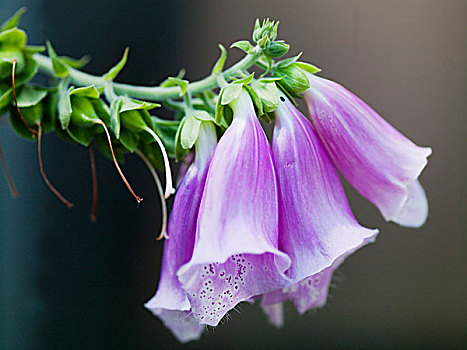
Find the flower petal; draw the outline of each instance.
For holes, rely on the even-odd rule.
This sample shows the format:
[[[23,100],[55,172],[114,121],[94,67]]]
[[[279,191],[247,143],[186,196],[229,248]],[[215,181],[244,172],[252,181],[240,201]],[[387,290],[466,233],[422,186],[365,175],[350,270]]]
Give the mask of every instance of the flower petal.
[[[221,139],[215,151],[210,167],[200,208],[195,246],[191,261],[179,269],[178,276],[188,296],[194,315],[200,322],[215,326],[227,312],[240,302],[260,294],[286,286],[288,282],[283,273],[290,265],[289,257],[277,249],[277,220],[278,214],[276,180],[268,141],[256,117],[251,99],[246,92],[242,92],[234,109],[234,116],[232,124]]]
[[[318,273],[334,265],[359,248],[373,241],[379,231],[365,228],[359,225],[352,213],[336,170],[324,147],[309,121],[288,101],[284,100],[276,111],[276,121],[273,139],[273,157],[279,184],[279,248],[291,258],[292,264],[286,275],[296,282]]]
[[[278,328],[282,328],[284,324],[284,316],[283,303],[279,302],[281,303],[277,303],[268,305],[261,305],[261,307],[268,318],[270,323],[274,326]]]
[[[289,299],[294,303],[299,313],[302,314],[309,310],[322,307],[326,304],[330,284],[335,267],[334,266],[326,269],[316,274],[303,279],[289,287],[263,295],[261,302],[261,305],[263,309],[273,322],[272,316],[269,316],[270,310],[265,308],[269,307],[271,308],[275,305],[279,305],[284,301]]]
[[[180,342],[185,342],[199,338],[204,330],[204,326],[200,324],[191,314],[191,307],[185,292],[177,278],[176,274],[180,266],[187,262],[192,256],[196,230],[196,223],[209,163],[216,144],[216,136],[214,128],[203,122],[200,131],[201,135],[199,141],[203,145],[199,145],[194,163],[189,167],[179,186],[174,202],[168,228],[169,239],[165,241],[162,264],[161,276],[157,292],[153,298],[144,305],[161,319],[177,338]]]
[[[427,158],[431,153],[431,148],[418,146],[401,134],[356,96],[337,83],[307,73],[311,87],[305,91],[304,96],[308,106],[311,120],[336,165],[348,181],[366,198],[376,205],[386,220],[393,221],[402,225],[416,227],[422,225],[425,221],[428,213],[426,203],[420,189],[410,195],[411,190],[418,187],[415,182],[427,163]]]

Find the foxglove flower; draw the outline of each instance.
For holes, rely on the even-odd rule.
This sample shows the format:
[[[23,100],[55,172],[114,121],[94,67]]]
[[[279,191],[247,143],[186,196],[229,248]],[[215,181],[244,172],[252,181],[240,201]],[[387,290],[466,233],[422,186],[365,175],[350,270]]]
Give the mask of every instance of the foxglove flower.
[[[176,274],[180,266],[188,262],[192,255],[195,237],[198,213],[208,168],[217,140],[216,132],[212,124],[203,122],[200,127],[200,134],[197,142],[195,159],[186,172],[179,186],[174,202],[168,228],[169,239],[165,241],[160,282],[156,294],[145,306],[161,319],[164,323],[173,333],[179,341],[184,342],[197,339],[201,336],[204,328],[191,314],[189,301],[177,278]]]
[[[261,301],[261,307],[268,318],[270,323],[278,328],[282,327],[284,323],[283,308],[283,302],[290,299],[294,304],[300,314],[302,314],[309,310],[323,307],[326,303],[333,273],[339,264],[335,264],[335,266],[330,267],[312,276],[310,276],[284,289],[268,293],[262,296]]]
[[[428,203],[423,189],[417,179],[427,163],[427,158],[431,153],[431,148],[419,147],[396,130],[360,99],[339,84],[307,73],[311,87],[303,93],[307,103],[311,120],[335,164],[344,176],[363,196],[376,205],[386,220],[410,227],[419,227],[425,222],[428,214]]]
[[[231,125],[219,142],[210,165],[199,213],[195,245],[192,259],[178,271],[178,276],[189,299],[194,317],[201,322],[215,327],[225,314],[239,303],[261,294],[285,287],[289,281],[282,275],[290,267],[290,260],[287,255],[278,250],[278,210],[276,180],[268,141],[257,119],[252,102],[248,94],[244,90],[233,104],[234,117]]]
[[[379,231],[365,228],[359,225],[352,213],[335,167],[311,124],[285,97],[281,95],[281,102],[276,112],[276,121],[273,138],[272,151],[279,186],[279,249],[287,254],[291,258],[292,264],[285,274],[295,283],[287,287],[264,296],[262,302],[263,306],[280,302],[286,299],[291,299],[301,314],[311,308],[324,305],[332,273],[347,256],[361,247],[373,241]]]

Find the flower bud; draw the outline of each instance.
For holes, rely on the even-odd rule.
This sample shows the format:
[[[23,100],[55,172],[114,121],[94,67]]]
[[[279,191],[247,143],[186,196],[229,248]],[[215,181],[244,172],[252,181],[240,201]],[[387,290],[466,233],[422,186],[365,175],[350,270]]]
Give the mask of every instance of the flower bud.
[[[277,42],[272,42],[267,48],[265,51],[266,54],[271,57],[277,58],[282,56],[288,52],[290,45],[285,43],[286,42],[279,41],[275,41]]]
[[[295,64],[291,64],[286,67],[277,69],[277,76],[284,76],[280,83],[287,91],[293,95],[303,92],[309,88],[309,83],[308,79],[303,71]]]

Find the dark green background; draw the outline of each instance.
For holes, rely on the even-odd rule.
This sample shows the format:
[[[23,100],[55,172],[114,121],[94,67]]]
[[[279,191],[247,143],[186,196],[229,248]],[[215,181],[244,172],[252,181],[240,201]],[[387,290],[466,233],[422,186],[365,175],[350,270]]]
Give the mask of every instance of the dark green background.
[[[421,180],[427,190],[431,213],[425,226],[417,230],[404,228],[383,221],[376,209],[347,187],[356,217],[365,225],[382,229],[377,242],[354,255],[336,273],[328,304],[324,309],[300,316],[289,306],[286,311],[286,325],[281,331],[271,328],[257,306],[242,305],[229,314],[231,319],[184,348],[221,349],[339,349],[412,348],[455,349],[466,345],[466,222],[465,199],[467,87],[467,1],[461,1],[221,1],[91,1],[1,0],[0,18],[4,19],[22,4],[30,8],[22,23],[32,43],[41,44],[49,38],[59,53],[77,57],[87,53],[93,58],[86,70],[96,74],[102,74],[119,59],[125,46],[131,47],[128,65],[119,77],[122,82],[154,84],[186,67],[188,79],[195,80],[207,75],[218,54],[217,42],[227,46],[234,41],[249,38],[254,19],[267,16],[281,20],[280,35],[292,45],[292,53],[304,51],[303,58],[323,68],[323,75],[339,81],[364,98],[394,125],[419,144],[433,146],[433,154]],[[137,193],[145,198],[139,210],[124,187],[111,163],[99,156],[100,215],[98,224],[89,223],[91,188],[88,155],[84,148],[67,144],[52,134],[44,138],[44,163],[50,179],[76,206],[68,211],[47,189],[39,174],[35,144],[17,137],[3,120],[1,129],[3,145],[21,195],[17,200],[10,199],[4,177],[0,175],[0,349],[160,349],[182,348],[156,318],[142,307],[153,294],[158,280],[161,243],[154,241],[160,225],[160,207],[149,172],[135,156],[128,156],[124,170]],[[231,54],[230,63],[241,56],[236,52]]]

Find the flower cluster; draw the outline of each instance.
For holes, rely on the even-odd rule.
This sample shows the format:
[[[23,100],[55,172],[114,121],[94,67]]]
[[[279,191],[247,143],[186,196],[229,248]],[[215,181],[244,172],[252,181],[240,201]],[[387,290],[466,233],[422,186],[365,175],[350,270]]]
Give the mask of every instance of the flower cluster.
[[[282,302],[291,299],[300,313],[324,305],[334,270],[352,253],[374,240],[379,230],[362,227],[353,216],[337,170],[366,198],[377,206],[385,219],[407,226],[421,226],[425,221],[429,210],[425,194],[417,179],[426,164],[431,149],[417,146],[399,133],[362,101],[339,84],[305,72],[310,87],[303,94],[309,110],[309,119],[303,116],[286,95],[280,93],[280,102],[276,110],[272,145],[268,140],[256,115],[253,101],[245,88],[229,103],[234,115],[231,124],[216,145],[216,135],[210,122],[203,122],[196,146],[196,156],[179,185],[169,223],[163,258],[161,279],[156,295],[145,305],[183,342],[199,338],[207,325],[216,326],[227,312],[243,301],[251,302],[257,299],[273,325],[283,325]]]
[[[20,136],[37,142],[40,172],[51,191],[70,208],[73,204],[64,198],[46,177],[41,156],[41,138],[44,133],[53,131],[69,142],[89,147],[93,184],[92,220],[97,220],[97,177],[93,144],[112,160],[125,185],[139,204],[142,200],[133,190],[119,166],[125,153],[136,153],[145,162],[152,174],[161,198],[163,215],[160,238],[166,237],[160,282],[156,294],[146,305],[183,343],[199,338],[207,325],[216,326],[227,313],[239,303],[258,300],[273,325],[281,326],[283,322],[282,303],[290,299],[300,313],[325,305],[333,273],[351,253],[375,240],[378,230],[362,227],[353,216],[337,171],[367,199],[377,207],[385,219],[408,227],[418,227],[424,223],[428,214],[428,202],[418,178],[426,164],[432,149],[419,147],[399,133],[367,105],[340,85],[315,75],[320,69],[299,60],[300,55],[282,59],[291,46],[277,37],[278,22],[256,20],[252,37],[254,45],[246,40],[237,41],[230,46],[243,50],[246,56],[224,71],[227,54],[224,47],[209,76],[195,82],[185,80],[182,72],[176,77],[169,77],[158,86],[137,86],[113,82],[127,61],[128,48],[118,63],[100,77],[78,71],[88,62],[58,55],[47,41],[47,57],[40,54],[46,47],[27,45],[27,34],[17,26],[25,9],[20,9],[0,26],[0,117],[9,112],[11,125]],[[181,177],[167,229],[166,200],[173,192],[169,157],[192,164],[181,169]],[[7,167],[0,143],[0,164],[14,197],[18,193]],[[307,120],[294,105],[293,98],[302,95],[310,112]],[[162,106],[175,112],[173,120],[158,117],[148,111]],[[49,86],[39,86],[29,83],[38,72],[51,76]],[[266,137],[258,117],[268,123],[275,121],[272,142]],[[165,170],[165,191],[155,169]],[[254,66],[265,71],[258,79],[250,70]]]

